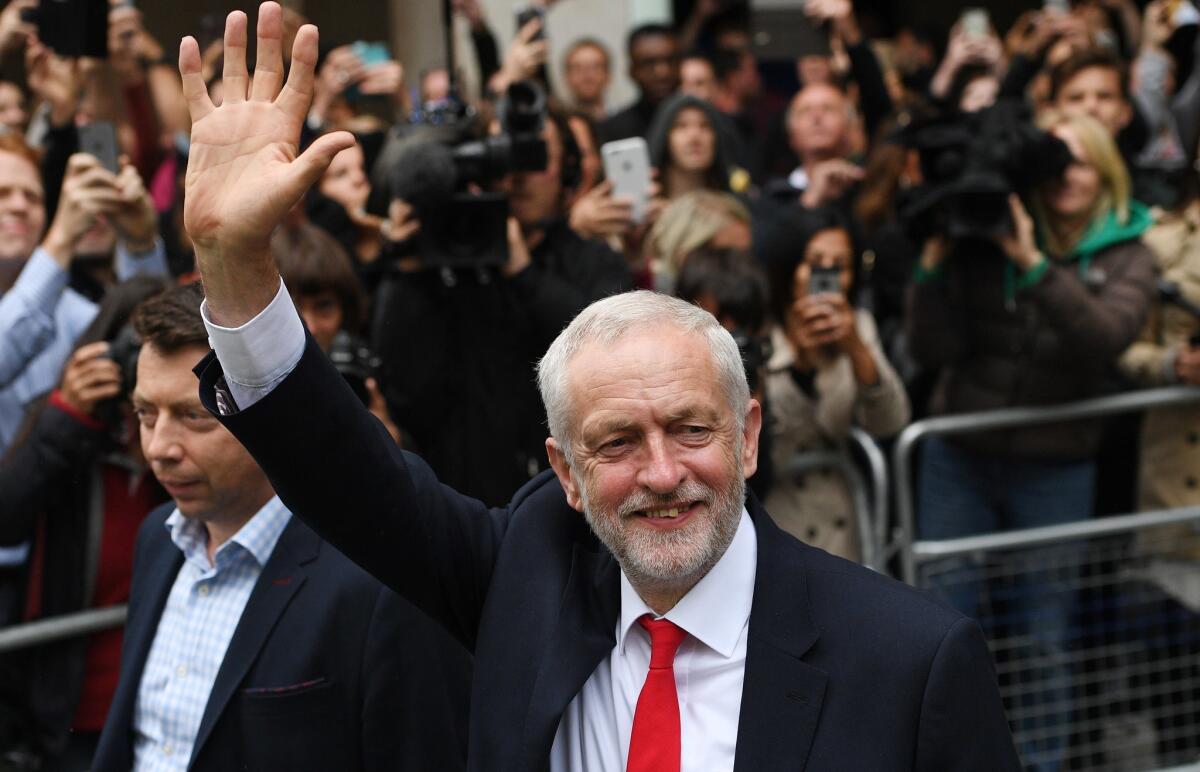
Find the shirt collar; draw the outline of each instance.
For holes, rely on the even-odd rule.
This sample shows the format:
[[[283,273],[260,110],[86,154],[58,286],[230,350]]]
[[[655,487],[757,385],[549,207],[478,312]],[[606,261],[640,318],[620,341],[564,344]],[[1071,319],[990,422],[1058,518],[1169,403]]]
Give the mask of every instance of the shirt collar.
[[[292,515],[277,496],[273,497],[225,543],[218,548],[214,556],[214,565],[220,564],[222,555],[232,550],[231,545],[235,545],[250,555],[258,564],[261,569],[268,561],[284,529],[290,521]],[[206,555],[207,531],[201,521],[186,517],[176,508],[165,522],[171,539],[184,555],[186,559],[207,569],[212,568]]]
[[[677,625],[702,643],[726,658],[732,657],[737,642],[748,621],[752,604],[757,558],[756,529],[744,507],[737,531],[725,553],[703,578],[666,614],[665,618]],[[629,632],[643,614],[659,617],[642,599],[622,571],[621,576],[621,608],[618,644],[623,653]]]

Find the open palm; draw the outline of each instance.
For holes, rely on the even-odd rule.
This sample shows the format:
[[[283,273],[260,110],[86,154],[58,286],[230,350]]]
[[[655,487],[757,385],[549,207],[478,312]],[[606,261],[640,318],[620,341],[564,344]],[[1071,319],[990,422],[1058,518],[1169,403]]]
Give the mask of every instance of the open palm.
[[[201,260],[232,261],[265,253],[272,230],[325,170],[335,154],[354,143],[352,135],[342,131],[323,136],[298,156],[300,129],[313,95],[313,73],[317,52],[317,28],[307,24],[297,32],[287,84],[283,83],[281,8],[274,2],[261,5],[258,21],[258,55],[252,87],[245,63],[247,23],[245,14],[237,10],[229,15],[226,23],[223,79],[224,99],[220,108],[213,105],[200,73],[200,56],[196,41],[188,36],[180,45],[180,72],[193,123],[185,189],[184,224]]]

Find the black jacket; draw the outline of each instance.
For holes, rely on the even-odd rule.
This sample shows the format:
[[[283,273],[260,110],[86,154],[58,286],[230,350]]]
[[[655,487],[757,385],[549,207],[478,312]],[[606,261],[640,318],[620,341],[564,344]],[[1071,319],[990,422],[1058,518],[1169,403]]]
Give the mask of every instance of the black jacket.
[[[440,484],[421,460],[396,448],[310,339],[300,363],[270,394],[243,412],[218,417],[255,457],[293,511],[362,566],[438,620],[475,653],[469,767],[474,770],[547,770],[550,749],[564,710],[614,645],[619,606],[619,566],[574,510],[550,472],[530,482],[503,508],[491,509]],[[805,545],[780,531],[753,498],[747,504],[757,532],[757,561],[735,761],[736,772],[853,770],[1002,771],[1019,769],[985,643],[976,623],[899,583]],[[198,366],[201,400],[217,415],[216,390],[224,387],[220,365],[212,354]]]
[[[99,462],[106,436],[50,404],[39,413],[24,441],[13,447],[0,466],[0,545],[16,545],[33,539],[33,550],[41,555],[40,617],[54,617],[90,607],[90,588],[98,564],[104,515],[93,495],[98,482]],[[25,737],[40,752],[53,755],[62,749],[78,705],[85,675],[85,654],[89,637],[76,637],[0,656],[0,698],[28,721]],[[153,485],[161,500],[165,498],[151,477],[144,484]]]
[[[188,768],[197,772],[249,772],[353,770],[461,770],[469,667],[467,654],[421,613],[368,576],[294,517],[281,535],[252,592],[224,656],[206,706]],[[121,677],[92,767],[93,772],[126,772],[132,767],[134,711],[145,665],[165,604],[184,557],[163,525],[174,507],[167,504],[150,515],[139,533],[129,614],[122,654]]]
[[[598,146],[613,141],[635,137],[646,137],[654,117],[658,105],[651,102],[643,96],[626,108],[602,121],[596,128]]]
[[[447,483],[490,504],[499,504],[546,465],[544,415],[534,380],[533,366],[555,336],[588,302],[632,288],[632,279],[623,258],[601,242],[582,240],[563,224],[555,224],[532,253],[532,266],[510,279],[493,272],[455,274],[452,287],[435,271],[395,274],[386,279],[377,296],[373,340],[383,362],[382,385],[393,418],[413,435],[420,453]]]

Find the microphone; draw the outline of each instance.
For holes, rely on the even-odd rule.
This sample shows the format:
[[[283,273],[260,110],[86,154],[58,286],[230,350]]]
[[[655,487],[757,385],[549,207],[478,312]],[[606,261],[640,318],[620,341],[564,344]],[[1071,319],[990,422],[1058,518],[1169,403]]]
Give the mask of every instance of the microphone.
[[[409,142],[398,151],[392,163],[389,180],[392,197],[402,199],[411,205],[418,214],[449,203],[456,189],[457,175],[452,149],[440,142],[426,140]]]

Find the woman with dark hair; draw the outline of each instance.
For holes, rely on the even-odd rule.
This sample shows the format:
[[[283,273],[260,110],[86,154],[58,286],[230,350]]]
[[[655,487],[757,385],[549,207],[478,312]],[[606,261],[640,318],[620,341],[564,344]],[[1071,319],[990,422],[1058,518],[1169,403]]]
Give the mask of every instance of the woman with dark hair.
[[[880,347],[872,313],[854,306],[856,251],[849,229],[831,215],[800,248],[799,259],[773,267],[771,278],[772,310],[777,323],[772,340],[773,353],[766,366],[766,388],[773,467],[782,471],[797,454],[840,447],[851,427],[857,424],[874,437],[888,437],[900,431],[910,419],[910,406],[902,384]],[[860,558],[860,539],[849,492],[842,480],[817,472],[798,479],[778,473],[764,503],[781,527],[808,543],[854,561]]]
[[[128,602],[135,538],[144,516],[167,498],[143,463],[127,404],[127,391],[133,381],[138,345],[127,323],[136,305],[166,288],[161,278],[134,278],[111,289],[101,303],[98,315],[82,335],[66,366],[60,386],[29,411],[23,431],[0,464],[0,544],[12,546],[32,539],[24,612],[25,620],[54,617],[90,608],[113,606]],[[14,732],[23,747],[0,750],[21,750],[43,760],[40,769],[70,771],[87,769],[117,683],[122,632],[120,628],[6,654],[0,676],[7,713],[23,723]]]
[[[708,102],[687,94],[678,94],[659,106],[647,135],[651,162],[658,170],[663,196],[669,201],[694,190],[744,193],[749,180],[745,173],[733,166],[730,148],[731,136],[724,117]]]

